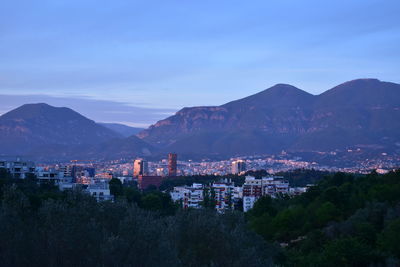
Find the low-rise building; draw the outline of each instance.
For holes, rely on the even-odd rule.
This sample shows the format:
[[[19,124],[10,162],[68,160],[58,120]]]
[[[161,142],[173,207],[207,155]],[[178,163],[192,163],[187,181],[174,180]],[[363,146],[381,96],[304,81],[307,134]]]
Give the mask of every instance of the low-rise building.
[[[109,185],[108,182],[104,182],[106,181],[102,182],[97,182],[89,184],[88,185],[86,189],[86,192],[90,194],[91,196],[95,197],[97,201],[100,201],[113,200],[113,196],[110,193]]]
[[[37,169],[35,173],[38,180],[40,184],[47,183],[52,183],[56,185],[58,185],[60,181],[63,177],[64,173],[63,172],[59,172],[55,170],[49,170]]]
[[[242,192],[241,187],[235,187],[233,182],[229,181],[226,179],[219,182],[216,182],[210,185],[204,185],[195,183],[190,186],[183,186],[175,187],[170,193],[171,199],[175,202],[180,202],[183,209],[190,208],[201,208],[205,197],[213,198],[215,203],[215,208],[219,213],[223,213],[227,210],[231,210],[236,208],[242,196]]]
[[[16,160],[12,161],[0,161],[0,168],[4,168],[5,169],[10,173],[13,178],[24,179],[31,175],[33,176],[35,172],[35,165],[33,162],[29,161],[21,161],[18,157]]]

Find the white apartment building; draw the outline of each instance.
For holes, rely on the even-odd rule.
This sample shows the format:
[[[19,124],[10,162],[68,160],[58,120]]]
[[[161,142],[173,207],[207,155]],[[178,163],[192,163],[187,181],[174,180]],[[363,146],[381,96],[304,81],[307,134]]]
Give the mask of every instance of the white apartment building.
[[[40,169],[38,168],[35,173],[39,183],[51,183],[51,182],[57,185],[63,177],[64,175],[64,173],[62,172],[58,172],[54,170],[46,170]]]
[[[259,198],[260,197],[252,196],[244,196],[243,199],[243,211],[246,212],[251,209],[252,209],[255,203]]]
[[[97,201],[100,201],[113,200],[113,196],[110,193],[109,186],[108,182],[98,182],[94,183],[88,184],[86,191],[88,193],[92,196],[95,197]]]
[[[246,212],[252,208],[257,200],[264,195],[268,195],[274,198],[275,197],[280,194],[289,194],[289,182],[285,180],[280,176],[263,177],[260,179],[250,176],[245,177],[245,182],[243,186],[243,211]]]
[[[212,184],[212,188],[214,191],[215,195],[216,207],[215,205],[216,210],[220,213],[224,213],[226,209],[227,210],[231,210],[235,208],[235,204],[237,204],[239,199],[241,198],[242,192],[242,191],[240,187],[235,187],[233,182],[229,181],[226,178],[225,180],[220,182],[216,182]]]
[[[203,190],[204,188],[202,184],[198,184],[194,183],[192,186],[174,187],[174,190],[170,192],[171,199],[175,202],[181,202],[182,206],[184,209],[189,208],[200,208],[201,206],[201,202],[204,200],[203,195]]]
[[[15,178],[23,179],[27,178],[29,174],[34,174],[35,170],[35,166],[33,162],[29,161],[21,161],[18,157],[16,160],[12,161],[0,161],[0,168],[4,168],[5,169]]]

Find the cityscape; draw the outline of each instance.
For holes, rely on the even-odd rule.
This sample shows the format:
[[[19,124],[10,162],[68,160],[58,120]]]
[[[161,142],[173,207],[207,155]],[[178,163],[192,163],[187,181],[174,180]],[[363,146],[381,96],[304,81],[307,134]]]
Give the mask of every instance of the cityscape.
[[[228,166],[226,161],[220,162],[203,163],[177,162],[177,154],[169,153],[167,159],[157,163],[150,163],[142,159],[137,159],[130,163],[107,166],[98,169],[92,164],[88,165],[75,162],[64,165],[58,164],[54,166],[37,166],[32,162],[28,162],[17,159],[13,161],[0,161],[0,167],[6,170],[16,179],[27,179],[30,175],[36,177],[39,184],[55,184],[61,191],[82,188],[90,195],[95,197],[99,201],[106,201],[113,200],[113,196],[110,191],[108,183],[115,177],[123,183],[135,182],[139,190],[146,190],[152,186],[158,189],[165,179],[173,179],[180,175],[217,175],[221,176],[230,174],[235,175],[244,175],[247,170],[259,171],[260,159],[255,162],[242,160],[232,160]],[[215,203],[215,209],[219,212],[236,209],[246,211],[252,208],[257,199],[265,195],[273,197],[280,195],[298,195],[305,192],[311,184],[301,187],[291,187],[284,177],[272,175],[258,179],[246,175],[243,186],[237,186],[228,178],[220,178],[220,180],[207,185],[199,184],[193,184],[189,186],[173,187],[169,193],[173,201],[181,203],[183,208],[201,208],[205,197],[211,197],[212,190]],[[304,168],[308,165],[299,165],[294,165],[299,168]]]
[[[282,151],[281,155],[264,158],[251,157],[246,159],[234,159],[222,161],[205,161],[201,162],[185,161],[178,161],[177,153],[169,153],[167,158],[157,162],[152,162],[139,158],[127,163],[113,162],[89,163],[81,163],[76,160],[66,164],[47,165],[43,164],[36,166],[34,162],[22,161],[18,158],[13,161],[0,161],[0,167],[8,171],[14,178],[25,179],[30,175],[35,176],[40,184],[54,184],[62,191],[77,188],[82,188],[90,195],[95,197],[99,201],[108,201],[114,198],[110,191],[108,183],[114,178],[119,179],[121,183],[135,183],[137,188],[141,190],[146,190],[150,187],[159,188],[164,180],[187,176],[215,176],[214,182],[207,184],[194,184],[174,187],[164,191],[169,194],[174,202],[179,203],[184,208],[204,208],[204,198],[212,196],[216,211],[222,213],[226,210],[241,210],[245,212],[249,211],[260,197],[267,195],[274,198],[280,195],[298,195],[307,191],[313,184],[305,184],[300,187],[291,187],[288,181],[282,176],[275,176],[274,173],[287,172],[297,169],[313,169],[332,173],[341,172],[360,174],[367,174],[374,170],[381,175],[397,169],[398,161],[369,162],[369,164],[361,164],[355,168],[343,168],[320,166],[315,162],[302,161],[300,157],[289,159],[288,154]],[[245,176],[244,183],[237,187],[227,175]],[[250,175],[246,175],[247,171],[255,171],[265,170],[268,175],[257,179]]]
[[[0,9],[0,267],[121,267],[290,267],[294,266],[393,267],[400,265],[400,2],[395,0],[318,1],[314,0],[260,1],[138,1],[68,0],[38,1],[4,0]]]

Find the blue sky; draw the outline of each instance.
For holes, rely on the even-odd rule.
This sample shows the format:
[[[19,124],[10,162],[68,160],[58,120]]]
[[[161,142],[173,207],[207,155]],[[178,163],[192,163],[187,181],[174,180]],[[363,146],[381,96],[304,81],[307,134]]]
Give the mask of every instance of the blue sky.
[[[318,94],[340,83],[357,78],[373,78],[400,83],[400,1],[292,1],[288,0],[254,1],[193,1],[162,1],[40,0],[36,1],[2,0],[0,13],[0,113],[24,102],[46,102],[50,104],[69,106],[97,121],[116,121],[138,126],[146,126],[185,106],[208,105],[217,105],[255,93],[278,83],[288,83],[314,94]],[[104,111],[114,115],[104,116]]]

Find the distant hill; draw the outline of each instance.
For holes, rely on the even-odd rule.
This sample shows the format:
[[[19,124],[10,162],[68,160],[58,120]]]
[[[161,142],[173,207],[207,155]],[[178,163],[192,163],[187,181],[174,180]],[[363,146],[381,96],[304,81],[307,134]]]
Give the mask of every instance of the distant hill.
[[[162,149],[176,152],[186,156],[199,155],[219,155],[230,156],[274,153],[282,150],[295,151],[327,151],[352,147],[360,147],[368,149],[398,150],[400,145],[400,84],[384,82],[374,79],[359,79],[342,84],[317,96],[312,95],[293,86],[284,84],[278,84],[257,94],[219,106],[183,108],[174,115],[153,125],[138,134],[140,138]]]
[[[0,155],[23,155],[44,160],[53,159],[64,159],[79,158],[84,159],[111,158],[131,154],[131,156],[149,154],[151,150],[151,146],[134,136],[125,139],[122,135],[91,120],[68,108],[62,107],[55,107],[42,103],[37,104],[27,104],[13,110],[1,116],[0,117]]]
[[[97,123],[116,132],[120,134],[125,137],[129,137],[130,136],[135,135],[144,130],[144,128],[140,128],[132,127],[122,124],[116,123]]]

